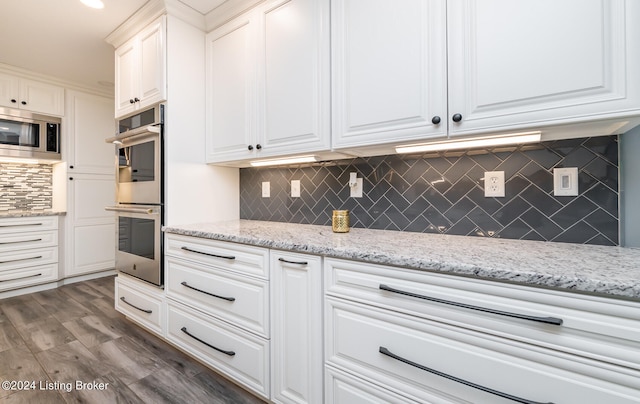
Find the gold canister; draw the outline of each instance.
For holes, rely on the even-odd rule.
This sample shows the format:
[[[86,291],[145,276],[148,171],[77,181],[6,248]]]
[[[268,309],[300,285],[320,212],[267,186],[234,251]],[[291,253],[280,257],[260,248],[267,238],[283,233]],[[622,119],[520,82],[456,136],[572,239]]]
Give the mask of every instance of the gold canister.
[[[332,221],[332,228],[333,232],[340,233],[344,233],[349,232],[350,228],[349,211],[347,210],[333,210]]]

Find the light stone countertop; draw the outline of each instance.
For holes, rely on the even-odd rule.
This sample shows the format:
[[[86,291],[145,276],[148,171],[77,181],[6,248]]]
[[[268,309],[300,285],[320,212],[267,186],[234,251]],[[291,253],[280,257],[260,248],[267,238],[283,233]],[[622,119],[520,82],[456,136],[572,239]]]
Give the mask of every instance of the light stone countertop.
[[[61,216],[66,215],[66,212],[45,210],[39,210],[17,211],[0,211],[0,218],[28,217],[49,216]]]
[[[578,292],[584,292],[640,300],[640,249],[548,242],[514,240],[352,228],[349,233],[333,233],[331,227],[327,226],[244,220],[236,220],[227,222],[203,223],[164,227],[165,232],[285,250],[410,268],[457,275],[461,275]]]

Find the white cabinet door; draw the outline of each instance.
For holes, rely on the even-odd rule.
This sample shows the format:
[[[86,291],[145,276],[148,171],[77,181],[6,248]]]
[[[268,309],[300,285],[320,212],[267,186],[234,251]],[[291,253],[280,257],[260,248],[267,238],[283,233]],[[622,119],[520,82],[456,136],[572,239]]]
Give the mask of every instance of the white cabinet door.
[[[384,143],[394,143],[447,135],[446,117],[446,63],[445,32],[446,8],[443,0],[407,0],[400,4],[393,0],[333,0],[331,4],[332,10],[332,78],[333,144],[335,148],[353,147]]]
[[[591,120],[617,114],[627,114],[640,105],[640,81],[637,74],[640,67],[640,53],[637,49],[640,31],[637,27],[637,17],[640,13],[638,2],[619,0],[608,1],[596,0],[529,0],[525,1],[493,0],[474,1],[462,0],[449,0],[447,4],[448,25],[449,89],[449,131],[451,135]],[[462,114],[462,119],[458,124],[451,121],[453,114]]]
[[[105,138],[113,135],[116,131],[113,116],[113,103],[111,99],[84,93],[69,91],[67,95],[67,101],[66,105],[67,111],[63,129],[67,137],[63,143],[64,157],[68,164],[70,173],[78,172],[115,175],[115,150],[114,145],[104,142]]]
[[[144,29],[130,40],[116,49],[115,54],[115,103],[116,117],[120,117],[142,108],[166,99],[166,17],[162,16]]]
[[[21,109],[51,115],[60,116],[64,115],[64,88],[44,82],[14,76],[10,74],[0,73],[0,106]]]
[[[267,156],[328,150],[330,146],[330,119],[329,2],[316,0],[275,0],[267,3],[261,10],[261,43],[265,47],[258,64],[260,71],[258,85],[259,95],[259,110],[261,114],[260,144],[262,148],[257,152],[257,156]]]
[[[80,174],[75,173],[69,176],[68,185],[69,199],[68,214],[66,218],[66,261],[63,269],[64,277],[74,276],[97,271],[115,268],[115,219],[113,213],[105,211],[103,207],[115,204],[115,181],[113,175]]]
[[[207,53],[206,66],[207,95],[206,104],[206,161],[211,162],[251,158],[255,152],[255,105],[254,100],[256,32],[255,25],[257,20],[255,12],[249,12],[237,18],[208,34],[206,38]]]
[[[136,91],[136,84],[138,80],[137,62],[138,58],[137,38],[132,39],[115,50],[115,102],[116,116],[124,115],[135,110],[135,104],[134,99]]]
[[[155,22],[145,29],[138,35],[140,48],[139,83],[138,89],[140,98],[139,107],[144,107],[166,99],[166,67],[165,20],[164,17]]]
[[[303,254],[271,251],[271,270],[272,350],[272,401],[280,403],[323,403],[323,389],[322,286],[322,274],[321,257]]]

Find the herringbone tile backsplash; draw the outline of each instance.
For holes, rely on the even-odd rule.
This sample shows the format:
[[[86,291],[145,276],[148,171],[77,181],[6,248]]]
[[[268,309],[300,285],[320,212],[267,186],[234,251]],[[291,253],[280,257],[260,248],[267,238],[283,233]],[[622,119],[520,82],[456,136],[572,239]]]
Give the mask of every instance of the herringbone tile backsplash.
[[[395,155],[341,160],[310,165],[273,168],[246,168],[240,170],[240,214],[242,219],[331,225],[332,209],[349,209],[352,227],[478,236],[609,245],[618,245],[619,214],[618,209],[618,136],[608,136],[554,141],[535,145],[412,156]],[[553,167],[579,167],[579,197],[553,197]],[[485,171],[505,171],[506,196],[502,198],[484,198],[483,179]],[[364,181],[363,198],[351,198],[348,183],[350,172],[356,172]],[[290,180],[301,180],[301,198],[290,197]],[[261,198],[261,184],[269,180],[271,187],[271,198]]]

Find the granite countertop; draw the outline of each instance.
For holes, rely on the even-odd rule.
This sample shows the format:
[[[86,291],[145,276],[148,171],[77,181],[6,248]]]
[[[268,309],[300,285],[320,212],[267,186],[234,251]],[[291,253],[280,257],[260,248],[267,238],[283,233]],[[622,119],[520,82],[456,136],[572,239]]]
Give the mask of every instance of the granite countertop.
[[[66,215],[66,212],[45,210],[30,210],[28,211],[0,211],[0,218],[25,217],[50,216],[59,216]]]
[[[640,300],[640,249],[547,242],[514,240],[352,228],[349,233],[333,233],[330,226],[325,226],[244,220],[172,226],[164,227],[165,232],[319,255],[405,267],[457,275],[462,275],[579,292],[584,292]]]

